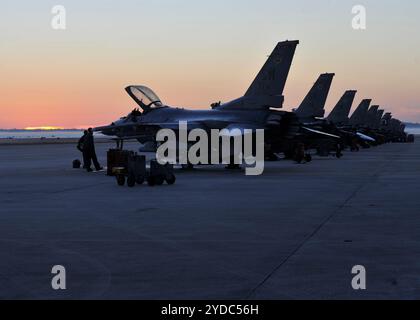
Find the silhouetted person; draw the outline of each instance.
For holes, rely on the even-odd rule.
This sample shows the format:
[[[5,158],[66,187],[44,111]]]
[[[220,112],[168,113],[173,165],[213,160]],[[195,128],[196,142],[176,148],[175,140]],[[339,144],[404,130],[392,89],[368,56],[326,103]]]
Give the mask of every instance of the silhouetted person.
[[[88,172],[92,172],[91,165],[92,161],[94,165],[96,170],[99,171],[103,169],[100,165],[97,159],[94,142],[93,131],[91,127],[90,129],[89,127],[87,137],[86,135],[84,146],[84,150],[86,150],[87,161],[86,168]]]
[[[301,142],[296,145],[295,154],[295,161],[299,163],[302,163],[305,159],[305,145]]]
[[[360,149],[358,145],[358,143],[357,138],[352,138],[351,141],[351,151],[354,152],[358,152]]]
[[[77,149],[82,153],[83,157],[83,168],[87,168],[87,163],[88,165],[89,160],[87,156],[87,152],[85,150],[85,141],[89,131],[85,130],[83,135],[79,140],[77,145]]]

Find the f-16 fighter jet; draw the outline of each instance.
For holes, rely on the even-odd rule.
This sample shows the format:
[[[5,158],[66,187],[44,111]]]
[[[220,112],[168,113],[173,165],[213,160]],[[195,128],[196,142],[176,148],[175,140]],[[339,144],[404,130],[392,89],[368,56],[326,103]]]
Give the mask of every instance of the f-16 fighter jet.
[[[408,136],[405,130],[406,126],[399,120],[394,118],[391,113],[386,113],[382,118],[380,127],[379,132],[385,136],[385,142],[407,142]]]
[[[295,137],[304,144],[306,149],[317,149],[317,155],[326,156],[333,152],[338,157],[342,157],[341,148],[341,140],[342,138],[338,133],[337,129],[323,118],[325,114],[325,105],[335,73],[326,73],[325,74],[321,74],[299,107],[295,111],[301,124],[300,136]],[[291,153],[286,153],[286,157],[290,157]],[[322,132],[322,135],[318,134]]]

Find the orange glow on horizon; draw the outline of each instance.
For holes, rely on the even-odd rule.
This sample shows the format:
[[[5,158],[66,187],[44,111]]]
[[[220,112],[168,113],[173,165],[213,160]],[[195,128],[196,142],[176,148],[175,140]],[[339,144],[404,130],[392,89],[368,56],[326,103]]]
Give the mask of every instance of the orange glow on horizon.
[[[64,128],[62,127],[46,126],[42,126],[38,127],[27,127],[23,129],[26,130],[31,131],[40,130],[48,131],[51,130],[64,130]]]

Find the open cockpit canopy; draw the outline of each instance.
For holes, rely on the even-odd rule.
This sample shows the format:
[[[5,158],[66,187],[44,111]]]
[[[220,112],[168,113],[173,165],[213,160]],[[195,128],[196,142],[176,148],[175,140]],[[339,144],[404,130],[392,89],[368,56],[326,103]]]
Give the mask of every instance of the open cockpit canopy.
[[[130,96],[144,111],[148,111],[153,109],[160,108],[164,106],[161,101],[159,97],[149,88],[145,86],[130,86],[125,89]]]

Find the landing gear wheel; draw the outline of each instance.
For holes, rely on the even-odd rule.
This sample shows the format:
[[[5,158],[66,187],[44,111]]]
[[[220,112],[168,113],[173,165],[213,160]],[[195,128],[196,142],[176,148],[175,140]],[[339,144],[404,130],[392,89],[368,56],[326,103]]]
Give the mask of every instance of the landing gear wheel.
[[[127,179],[127,186],[131,188],[133,188],[135,186],[136,180],[134,176],[129,176]]]
[[[140,185],[142,185],[144,183],[145,179],[145,177],[141,175],[140,175],[136,177],[136,183]]]
[[[147,180],[149,186],[153,187],[153,185],[154,187],[156,183],[155,181],[155,177],[151,176],[149,176]]]
[[[339,159],[343,157],[343,153],[340,151],[339,150],[336,154],[336,157]]]
[[[300,153],[299,153],[295,155],[293,159],[296,163],[301,164],[305,161],[306,161],[306,157],[307,155]]]
[[[125,176],[123,175],[118,175],[116,176],[117,184],[120,186],[124,186],[125,184]]]
[[[165,181],[164,176],[157,176],[156,178],[155,176],[155,181],[156,185],[160,186],[163,185],[164,181]]]
[[[294,158],[294,154],[293,150],[285,150],[284,153],[284,157],[285,159],[289,159],[289,160]]]
[[[270,152],[266,154],[265,159],[267,161],[273,162],[278,161],[278,159],[277,155],[272,152]]]
[[[171,185],[175,184],[176,180],[176,178],[174,174],[170,174],[166,179],[166,181],[168,185]]]
[[[306,154],[305,156],[305,160],[307,163],[312,162],[312,156],[310,154]]]

